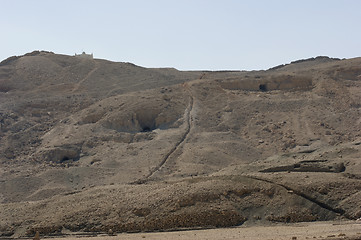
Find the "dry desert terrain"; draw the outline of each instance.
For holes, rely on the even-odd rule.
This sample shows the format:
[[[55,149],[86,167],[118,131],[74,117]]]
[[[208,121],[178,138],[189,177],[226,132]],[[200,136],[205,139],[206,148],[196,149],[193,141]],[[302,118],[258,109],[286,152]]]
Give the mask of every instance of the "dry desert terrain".
[[[212,239],[224,233],[224,239],[247,238],[248,231],[265,231],[271,234],[269,239],[283,239],[275,233],[283,234],[283,228],[268,228],[275,224],[311,222],[310,231],[315,227],[338,226],[323,221],[353,221],[361,218],[361,58],[339,59],[320,57],[297,61],[262,71],[181,71],[171,68],[150,69],[126,63],[62,55],[41,51],[36,51],[24,55],[11,57],[0,62],[0,238],[33,237],[37,231],[42,238],[77,232],[92,234],[118,234],[122,238],[104,236],[104,239],[135,239],[144,232],[192,229],[228,228],[194,232],[148,233],[144,237],[151,239],[172,235],[172,239],[189,239],[189,234],[203,235],[199,239]],[[358,227],[357,222],[330,234],[343,240],[341,233],[347,234],[347,227]],[[297,227],[292,226],[295,236],[301,237]],[[310,235],[328,236],[321,231]],[[259,239],[256,234],[247,239]]]

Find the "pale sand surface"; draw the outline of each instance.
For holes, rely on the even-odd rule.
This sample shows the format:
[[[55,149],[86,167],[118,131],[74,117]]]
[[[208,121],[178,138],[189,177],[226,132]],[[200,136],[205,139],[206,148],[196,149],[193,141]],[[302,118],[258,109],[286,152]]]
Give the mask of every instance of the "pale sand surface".
[[[144,233],[122,234],[115,236],[109,236],[105,235],[94,237],[76,237],[56,238],[53,240],[119,240],[131,240],[142,239],[161,240],[172,239],[176,240],[193,239],[206,239],[210,240],[221,239],[240,239],[257,240],[270,239],[279,240],[296,238],[297,239],[361,239],[361,222],[349,221],[351,222],[328,222],[304,223],[285,225],[281,225],[262,227],[263,226],[247,227],[241,227],[221,229],[198,230],[169,232]]]

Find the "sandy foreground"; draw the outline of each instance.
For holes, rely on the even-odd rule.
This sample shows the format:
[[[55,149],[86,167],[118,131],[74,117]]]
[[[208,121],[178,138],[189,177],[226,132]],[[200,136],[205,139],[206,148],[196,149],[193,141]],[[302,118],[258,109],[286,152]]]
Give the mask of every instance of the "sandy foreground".
[[[267,226],[241,227],[220,229],[198,230],[167,232],[145,233],[121,234],[115,236],[101,235],[94,237],[76,236],[72,236],[61,238],[51,238],[54,240],[129,240],[143,239],[160,240],[172,239],[176,240],[193,239],[203,240],[230,239],[266,240],[277,239],[279,240],[294,239],[361,239],[361,222],[351,221],[346,222],[330,222],[302,223],[285,225]]]

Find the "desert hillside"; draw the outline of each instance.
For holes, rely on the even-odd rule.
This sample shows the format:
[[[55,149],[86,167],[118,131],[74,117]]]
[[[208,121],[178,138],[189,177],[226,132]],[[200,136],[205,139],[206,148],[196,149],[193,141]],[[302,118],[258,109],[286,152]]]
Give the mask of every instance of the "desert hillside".
[[[0,63],[0,237],[14,238],[34,235],[38,230],[41,235],[57,235],[72,232],[130,232],[259,225],[266,225],[277,222],[297,222],[359,219],[361,215],[361,58],[343,60],[321,57],[298,61],[262,71],[180,71],[170,68],[148,69],[129,63],[121,63],[36,51],[22,56],[8,58]]]

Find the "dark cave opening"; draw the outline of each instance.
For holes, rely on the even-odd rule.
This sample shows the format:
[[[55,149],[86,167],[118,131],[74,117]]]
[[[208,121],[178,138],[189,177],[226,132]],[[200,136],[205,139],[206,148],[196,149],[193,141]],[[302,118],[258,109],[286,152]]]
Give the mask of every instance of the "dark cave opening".
[[[151,127],[145,126],[143,127],[142,128],[141,132],[150,132],[154,129],[149,128]]]
[[[75,156],[69,155],[71,156],[67,155],[65,156],[64,156],[60,159],[62,160],[57,163],[63,163],[71,161],[72,162],[78,161],[80,158],[80,156],[79,155]]]
[[[259,86],[259,90],[264,92],[267,91],[267,87],[266,84],[260,84]]]

